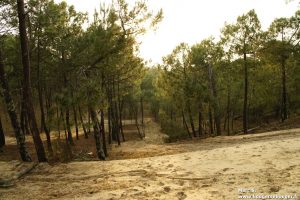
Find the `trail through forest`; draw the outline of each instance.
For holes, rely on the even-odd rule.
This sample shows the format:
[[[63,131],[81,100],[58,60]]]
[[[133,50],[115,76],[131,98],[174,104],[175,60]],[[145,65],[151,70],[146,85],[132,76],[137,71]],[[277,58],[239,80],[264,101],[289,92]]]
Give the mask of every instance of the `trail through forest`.
[[[159,133],[158,125],[154,121],[149,119],[146,123],[146,132],[147,136],[144,141],[131,141],[123,143],[121,147],[116,147],[112,152],[123,151],[124,158],[138,157],[134,159],[116,160],[102,162],[96,161],[63,163],[52,166],[48,164],[39,164],[33,171],[16,182],[15,186],[0,190],[0,199],[47,199],[159,199],[201,199],[205,200],[214,199],[236,199],[244,193],[239,193],[238,189],[254,189],[255,193],[249,192],[243,194],[268,195],[300,195],[300,150],[299,146],[300,138],[300,129],[294,129],[283,131],[278,131],[249,135],[231,136],[227,137],[223,136],[205,139],[201,141],[194,141],[162,145],[163,134]],[[147,157],[155,154],[164,156]],[[129,154],[135,150],[135,154]]]

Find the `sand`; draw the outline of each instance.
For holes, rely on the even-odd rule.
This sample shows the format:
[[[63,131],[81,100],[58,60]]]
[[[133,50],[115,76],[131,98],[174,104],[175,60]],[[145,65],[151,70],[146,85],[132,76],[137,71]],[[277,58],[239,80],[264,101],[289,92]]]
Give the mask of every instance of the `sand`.
[[[291,129],[293,130],[280,131],[249,135],[232,136],[228,137],[222,136],[189,143],[165,145],[161,144],[154,144],[151,133],[145,141],[135,142],[135,146],[127,144],[119,147],[119,151],[134,151],[135,147],[137,151],[151,151],[162,152],[169,149],[173,155],[167,155],[123,160],[80,162],[73,162],[51,166],[47,164],[40,164],[29,174],[18,180],[13,187],[0,189],[0,199],[16,200],[37,199],[85,199],[89,200],[146,199],[188,199],[207,200],[238,199],[239,195],[296,195],[300,196],[300,129]]]

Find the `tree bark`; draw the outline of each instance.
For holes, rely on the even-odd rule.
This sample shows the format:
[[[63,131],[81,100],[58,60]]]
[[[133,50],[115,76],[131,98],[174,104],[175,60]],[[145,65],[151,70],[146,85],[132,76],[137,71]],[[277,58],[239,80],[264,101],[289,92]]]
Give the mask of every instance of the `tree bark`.
[[[281,119],[283,123],[288,117],[287,104],[287,97],[286,80],[286,71],[285,60],[283,57],[281,63],[282,80],[282,102],[281,115]]]
[[[122,137],[123,142],[125,142],[125,138],[123,129],[122,116],[122,106],[120,94],[119,80],[118,82],[117,92],[118,94],[117,93],[118,98],[118,102],[119,118],[119,126]]]
[[[202,124],[203,119],[201,118],[203,118],[202,115],[202,106],[200,103],[199,107],[198,116],[198,127],[199,127],[198,131],[199,137],[201,137],[203,133],[203,129]]]
[[[91,129],[90,131],[91,125],[91,115],[89,110],[88,112],[88,133],[91,133]]]
[[[45,116],[44,106],[43,95],[42,90],[43,92],[41,78],[40,61],[41,57],[40,46],[40,39],[38,35],[37,48],[37,70],[38,88],[38,93],[39,101],[41,116],[41,124],[46,136],[47,146],[49,152],[52,153],[53,153],[52,145],[51,142],[50,131],[47,127]]]
[[[56,109],[56,113],[57,123],[58,137],[60,140],[61,133],[60,129],[60,125],[61,115],[59,113],[59,108],[57,105]]]
[[[25,136],[23,132],[21,131],[20,124],[18,121],[17,114],[15,109],[15,105],[11,96],[10,92],[7,78],[4,69],[4,63],[2,55],[2,51],[0,47],[0,78],[2,89],[2,95],[4,96],[4,100],[6,104],[7,109],[10,119],[15,135],[21,158],[23,161],[28,162],[32,161],[27,151],[25,143]]]
[[[70,119],[70,112],[68,108],[66,108],[66,119],[65,117],[66,121],[67,137],[68,143],[72,145],[74,145],[74,143],[71,130]]]
[[[31,133],[29,129],[28,121],[28,117],[27,115],[25,102],[24,97],[24,93],[22,88],[20,97],[21,101],[21,107],[20,120],[20,124],[22,132],[26,135],[30,135]]]
[[[80,106],[78,106],[79,115],[81,123],[84,133],[85,138],[87,139],[88,138],[88,134],[84,123],[82,114]]]
[[[190,106],[189,102],[187,106],[188,111],[188,115],[189,117],[190,123],[192,130],[193,136],[196,137],[197,135],[196,134],[195,127],[192,115],[190,107]]]
[[[108,126],[109,132],[108,130],[109,137],[108,135],[109,139],[108,143],[111,144],[112,144],[112,130],[111,126],[112,128],[111,121],[111,110],[109,106],[108,109],[108,115],[107,113],[108,117]]]
[[[144,110],[143,97],[140,98],[141,110],[141,115],[142,119],[141,120],[142,126],[144,126]]]
[[[28,40],[27,35],[25,18],[26,16],[24,8],[24,0],[17,0],[18,15],[19,23],[19,29],[21,45],[22,59],[23,68],[24,80],[24,90],[27,109],[29,122],[32,131],[33,139],[35,146],[39,162],[46,162],[47,160],[44,148],[42,141],[40,137],[39,131],[36,120],[33,103],[32,98],[31,84],[30,75],[30,64],[28,46]]]
[[[78,125],[77,114],[75,106],[73,104],[73,111],[74,117],[75,127],[76,135],[76,139],[79,140],[79,134]]]
[[[101,121],[100,123],[101,127],[101,131],[103,144],[103,148],[105,156],[108,157],[108,153],[106,143],[105,129],[104,116],[104,112],[102,108],[100,112],[101,117]]]
[[[229,137],[230,133],[230,122],[231,106],[231,91],[230,84],[228,84],[227,100],[227,134]]]
[[[187,124],[183,110],[182,111],[182,117],[184,126],[190,138],[192,138],[192,136],[190,132],[189,128]]]
[[[97,157],[101,160],[105,160],[105,154],[102,148],[101,141],[101,134],[99,126],[99,124],[96,113],[90,105],[89,107],[89,111],[91,115],[92,123],[93,121],[94,136],[96,145]]]
[[[0,119],[0,148],[6,144],[5,141],[5,137],[2,125],[1,116]]]
[[[213,120],[211,106],[209,103],[209,108],[208,112],[209,118],[209,122],[210,134],[213,135],[214,135],[214,131]]]
[[[217,92],[216,88],[216,84],[215,82],[213,70],[211,65],[207,65],[208,75],[210,88],[211,94],[211,99],[214,112],[214,117],[216,128],[217,135],[221,135],[221,123],[220,110],[219,105]]]
[[[245,52],[244,53],[244,84],[244,96],[243,113],[243,130],[244,134],[247,134],[248,128],[248,71],[247,60],[247,56]]]

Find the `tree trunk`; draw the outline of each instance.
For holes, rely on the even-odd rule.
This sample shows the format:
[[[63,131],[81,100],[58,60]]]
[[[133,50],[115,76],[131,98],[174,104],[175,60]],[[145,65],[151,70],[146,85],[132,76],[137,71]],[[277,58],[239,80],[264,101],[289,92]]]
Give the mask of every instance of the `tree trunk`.
[[[80,106],[78,106],[79,115],[81,124],[82,124],[83,129],[85,138],[87,139],[88,137],[87,131],[84,123],[82,114]]]
[[[281,119],[283,123],[288,117],[287,104],[287,98],[286,81],[286,72],[285,59],[283,58],[281,63],[282,79],[282,102],[281,115]]]
[[[231,91],[230,86],[228,83],[228,87],[227,102],[227,134],[229,137],[230,133],[230,121],[231,107],[230,109],[231,105]]]
[[[202,120],[203,122],[202,115],[202,106],[200,103],[199,107],[198,116],[198,127],[199,127],[198,131],[199,137],[201,137],[203,133]]]
[[[182,111],[182,117],[184,126],[190,138],[192,138],[192,136],[190,132],[189,128],[187,124],[183,110]]]
[[[197,136],[196,133],[193,119],[190,107],[190,103],[188,101],[187,109],[188,107],[188,114],[191,126],[193,135],[195,138]]]
[[[61,116],[60,118],[61,115],[59,113],[59,107],[57,106],[56,110],[57,124],[58,138],[60,139],[61,134],[60,129],[60,124]]]
[[[101,118],[101,125],[100,123],[101,127],[102,138],[103,144],[103,148],[105,156],[108,157],[108,153],[106,143],[105,129],[104,116],[104,112],[102,108],[100,112]]]
[[[144,108],[143,101],[143,97],[140,98],[141,110],[141,115],[142,119],[141,120],[142,126],[144,126]]]
[[[91,129],[90,131],[91,125],[91,115],[89,110],[88,112],[88,133],[91,133]]]
[[[214,135],[213,120],[211,108],[211,106],[209,103],[209,112],[208,110],[209,118],[209,122],[210,134],[213,135]]]
[[[14,130],[20,155],[22,160],[26,162],[28,162],[32,161],[27,151],[25,143],[25,136],[23,132],[21,130],[20,125],[18,121],[17,114],[15,109],[15,105],[11,96],[10,92],[7,78],[4,69],[4,65],[1,48],[0,49],[0,78],[2,89],[2,94],[4,98],[9,116],[11,121],[12,126]]]
[[[77,114],[75,106],[73,104],[73,109],[74,119],[75,125],[76,135],[76,139],[79,140],[79,134],[78,125]]]
[[[22,59],[23,68],[24,80],[24,90],[26,103],[29,122],[32,131],[33,139],[35,146],[39,162],[46,162],[47,160],[44,148],[42,141],[40,137],[39,131],[36,120],[33,103],[32,98],[31,84],[30,77],[30,64],[28,46],[28,40],[27,35],[25,18],[26,16],[24,8],[24,0],[17,0],[18,13],[19,25],[19,29],[21,45]]]
[[[21,105],[20,122],[22,132],[26,135],[30,135],[31,134],[29,129],[28,120],[26,109],[26,107],[24,97],[24,93],[22,88],[20,97],[21,101]]]
[[[216,87],[216,83],[215,82],[213,70],[211,65],[207,65],[208,74],[210,89],[211,93],[211,97],[212,105],[214,112],[214,117],[216,128],[217,135],[221,135],[221,122],[220,111],[218,99]]]
[[[109,106],[108,108],[108,115],[107,113],[108,117],[108,127],[109,131],[108,132],[109,136],[109,140],[108,143],[111,144],[112,144],[112,130],[111,126],[112,128],[111,121],[111,110]]]
[[[119,119],[120,129],[123,141],[124,142],[125,142],[125,138],[123,129],[122,114],[123,106],[120,104],[123,104],[119,102]]]
[[[65,117],[66,123],[67,135],[67,139],[69,143],[69,144],[74,145],[74,143],[71,130],[70,119],[70,112],[68,108],[66,108],[66,119]]]
[[[232,111],[231,114],[231,129],[233,133],[234,131],[234,111]]]
[[[41,116],[41,129],[42,127],[44,131],[46,136],[47,146],[49,153],[52,154],[53,152],[52,146],[51,142],[50,131],[47,127],[46,123],[44,107],[43,95],[42,91],[43,91],[42,87],[41,78],[40,61],[41,56],[40,49],[40,40],[38,35],[37,48],[37,70],[38,88],[38,93],[39,101]]]
[[[101,141],[101,134],[99,126],[99,124],[96,113],[90,105],[89,107],[89,111],[91,115],[91,119],[93,123],[94,135],[96,145],[97,157],[101,160],[105,160],[105,154],[102,148]]]
[[[119,82],[118,80],[117,94],[118,98],[118,102],[119,118],[119,126],[122,137],[123,142],[125,142],[125,138],[123,129],[122,116],[122,107],[121,102],[120,91]]]
[[[248,128],[248,71],[247,60],[247,56],[245,52],[244,53],[244,96],[243,113],[243,130],[244,134],[247,134]]]
[[[5,137],[2,125],[1,116],[0,118],[0,148],[5,145]]]
[[[63,122],[63,125],[65,137],[66,142],[68,145],[68,138],[66,124],[63,111],[61,108],[61,118]]]
[[[134,110],[135,118],[135,122],[138,133],[139,134],[141,139],[145,138],[144,137],[140,129],[138,121],[138,110],[137,112],[138,108],[137,108],[135,109]],[[132,102],[132,107],[134,107],[133,104]]]

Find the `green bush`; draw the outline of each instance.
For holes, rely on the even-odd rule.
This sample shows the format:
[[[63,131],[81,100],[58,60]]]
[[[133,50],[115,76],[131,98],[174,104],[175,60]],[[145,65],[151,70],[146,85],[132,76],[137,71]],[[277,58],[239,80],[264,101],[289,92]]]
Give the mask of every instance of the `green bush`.
[[[188,135],[186,131],[182,126],[181,124],[175,121],[170,120],[166,114],[160,112],[159,117],[162,132],[169,136],[170,137],[166,138],[165,142],[169,143],[170,142],[174,142],[183,139],[187,139],[188,137]]]

